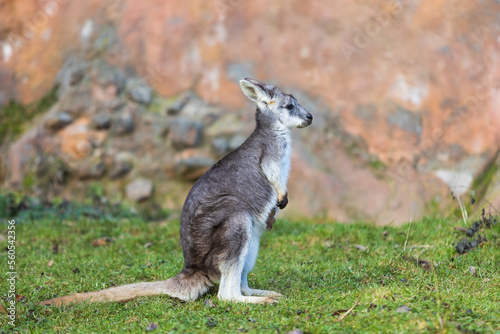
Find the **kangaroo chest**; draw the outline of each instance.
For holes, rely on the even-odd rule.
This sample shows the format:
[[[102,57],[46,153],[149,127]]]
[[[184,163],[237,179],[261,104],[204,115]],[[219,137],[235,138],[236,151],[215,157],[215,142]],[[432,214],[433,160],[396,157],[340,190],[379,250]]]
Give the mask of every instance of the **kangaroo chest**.
[[[271,145],[268,145],[265,154],[261,160],[261,168],[269,182],[270,182],[279,194],[283,195],[286,191],[286,185],[289,175],[291,163],[290,164],[291,154],[291,140],[288,132],[278,132]]]
[[[281,180],[282,185],[286,188],[287,181],[288,179],[291,166],[291,141],[288,135],[287,137],[282,139],[283,141],[281,144],[281,155],[279,159],[280,178]]]

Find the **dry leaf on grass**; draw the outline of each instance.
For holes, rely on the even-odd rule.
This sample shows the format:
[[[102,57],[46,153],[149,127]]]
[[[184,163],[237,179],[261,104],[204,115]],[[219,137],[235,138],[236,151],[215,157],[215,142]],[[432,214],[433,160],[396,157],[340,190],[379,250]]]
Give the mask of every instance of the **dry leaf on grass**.
[[[397,308],[396,312],[401,313],[406,313],[410,312],[410,308],[408,306],[404,305],[402,305]]]
[[[133,323],[131,322],[135,322],[139,319],[135,317],[133,317],[129,319],[124,323],[126,324]]]
[[[105,237],[101,237],[103,238],[96,239],[93,241],[92,242],[92,246],[97,247],[103,246],[111,242],[112,240],[111,238]]]
[[[210,299],[206,299],[208,300],[205,300],[203,304],[204,304],[204,306],[212,308],[216,306],[215,305],[214,302]]]
[[[477,274],[476,270],[474,266],[470,266],[469,270],[470,272],[473,276],[477,276]]]
[[[54,261],[55,260],[51,260],[48,262],[48,266],[51,267],[53,265]]]
[[[288,334],[303,334],[303,332],[299,329],[295,329],[292,331],[286,333]]]
[[[339,309],[341,310],[337,310],[332,313],[332,316],[337,316],[346,312],[348,311],[345,309]]]

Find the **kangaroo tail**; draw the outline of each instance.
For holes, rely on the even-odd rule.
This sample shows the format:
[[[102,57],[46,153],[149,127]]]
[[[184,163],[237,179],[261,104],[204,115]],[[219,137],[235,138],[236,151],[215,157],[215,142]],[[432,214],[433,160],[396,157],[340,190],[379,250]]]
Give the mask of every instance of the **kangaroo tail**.
[[[71,303],[87,301],[92,302],[113,302],[111,301],[125,302],[140,296],[149,296],[165,294],[185,301],[191,301],[196,299],[208,291],[212,284],[208,277],[202,272],[194,272],[187,274],[182,270],[178,275],[165,281],[147,282],[120,286],[94,292],[78,293],[72,295],[60,297],[40,302],[43,305],[53,305],[58,306]]]

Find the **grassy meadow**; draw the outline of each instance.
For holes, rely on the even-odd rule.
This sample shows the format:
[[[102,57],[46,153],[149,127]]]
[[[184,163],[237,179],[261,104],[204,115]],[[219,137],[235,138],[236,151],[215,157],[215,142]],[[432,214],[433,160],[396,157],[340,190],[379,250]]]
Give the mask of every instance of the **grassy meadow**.
[[[259,256],[254,270],[249,277],[250,287],[274,290],[285,295],[276,305],[234,304],[217,300],[217,285],[206,295],[196,301],[187,303],[172,299],[167,296],[143,297],[125,303],[77,304],[60,307],[39,306],[38,302],[57,296],[106,288],[112,286],[145,281],[163,280],[176,274],[182,267],[183,262],[179,239],[179,213],[164,213],[145,216],[123,207],[100,202],[77,204],[60,201],[46,203],[1,195],[0,199],[1,237],[3,257],[1,273],[6,273],[8,220],[16,220],[16,270],[18,274],[16,297],[16,325],[11,329],[6,315],[0,313],[0,332],[62,333],[141,332],[164,333],[289,333],[461,333],[500,333],[500,225],[491,220],[488,229],[485,224],[477,226],[475,235],[466,239],[470,248],[460,255],[456,246],[466,238],[468,225],[457,219],[431,218],[401,226],[376,226],[364,223],[343,224],[319,221],[286,221],[278,219],[272,230],[263,234]],[[6,308],[9,302],[7,296],[8,284],[4,278],[0,284],[0,302]]]

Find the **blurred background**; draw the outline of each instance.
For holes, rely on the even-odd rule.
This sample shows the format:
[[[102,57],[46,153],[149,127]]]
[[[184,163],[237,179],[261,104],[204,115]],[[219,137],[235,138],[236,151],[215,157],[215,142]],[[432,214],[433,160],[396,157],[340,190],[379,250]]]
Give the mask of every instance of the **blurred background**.
[[[293,130],[292,170],[289,182],[289,206],[279,215],[291,218],[311,218],[344,221],[363,220],[382,224],[399,223],[435,213],[454,213],[459,198],[473,210],[485,205],[500,208],[500,65],[500,1],[423,1],[235,0],[149,1],[0,0],[0,183],[5,191],[13,190],[43,198],[84,199],[95,193],[112,202],[151,203],[165,209],[180,209],[192,183],[217,160],[241,144],[254,128],[254,107],[242,94],[237,81],[247,76],[275,85],[294,96],[315,117],[311,128]]]

